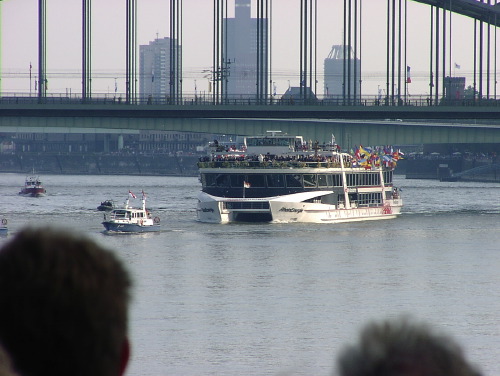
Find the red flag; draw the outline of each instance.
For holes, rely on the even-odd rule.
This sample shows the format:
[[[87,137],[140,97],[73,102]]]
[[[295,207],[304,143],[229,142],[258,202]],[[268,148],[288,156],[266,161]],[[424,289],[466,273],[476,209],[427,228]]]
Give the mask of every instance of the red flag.
[[[135,199],[136,197],[129,189],[129,195],[133,198]]]

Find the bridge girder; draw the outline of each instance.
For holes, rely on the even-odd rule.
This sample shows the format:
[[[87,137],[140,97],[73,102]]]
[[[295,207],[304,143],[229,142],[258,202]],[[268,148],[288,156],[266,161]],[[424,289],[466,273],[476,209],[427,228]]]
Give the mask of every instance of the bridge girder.
[[[482,3],[476,0],[453,0],[452,5],[453,12],[496,26],[500,26],[500,5],[496,4],[490,5],[492,4]],[[413,0],[413,1],[441,8],[449,9],[450,5],[449,0]]]
[[[92,106],[92,111],[75,108],[71,111],[54,108],[50,112],[44,105],[42,114],[39,109],[23,110],[17,113],[0,110],[0,132],[23,132],[24,127],[39,128],[44,134],[49,128],[52,132],[59,128],[63,133],[68,128],[73,130],[94,128],[101,132],[106,129],[127,132],[141,130],[194,132],[207,133],[251,135],[264,134],[267,130],[278,129],[285,133],[301,135],[314,141],[328,142],[334,134],[338,143],[346,147],[361,144],[366,145],[460,143],[500,143],[500,124],[477,124],[473,121],[461,124],[432,121],[418,122],[392,118],[397,120],[359,120],[349,119],[346,112],[337,113],[335,117],[331,115],[332,110],[312,119],[309,111],[309,118],[305,118],[305,112],[296,111],[299,116],[291,116],[289,108],[287,112],[281,112],[282,117],[267,118],[255,116],[251,117],[248,111],[234,112],[234,117],[229,117],[226,109],[226,114],[216,113],[209,117],[193,109],[188,113],[181,114],[171,110],[151,110],[135,111],[125,108],[112,112]]]

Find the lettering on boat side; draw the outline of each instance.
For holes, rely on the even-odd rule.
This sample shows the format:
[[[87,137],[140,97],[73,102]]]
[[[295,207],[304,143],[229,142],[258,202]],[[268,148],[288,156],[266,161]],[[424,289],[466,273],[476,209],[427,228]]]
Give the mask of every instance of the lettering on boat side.
[[[214,210],[215,209],[210,208],[202,208],[202,210],[201,208],[202,212],[212,212],[213,214]]]
[[[303,212],[303,209],[295,208],[288,208],[282,207],[280,210],[280,212],[284,212],[299,213]]]

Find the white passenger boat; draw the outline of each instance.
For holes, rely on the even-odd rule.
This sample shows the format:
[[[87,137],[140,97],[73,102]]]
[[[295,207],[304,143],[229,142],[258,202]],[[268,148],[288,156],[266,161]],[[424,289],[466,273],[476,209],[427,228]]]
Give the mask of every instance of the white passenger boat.
[[[130,198],[137,198],[133,193],[129,191],[129,195],[126,200],[124,208],[117,208],[113,210],[108,214],[104,214],[104,220],[102,223],[107,231],[132,233],[133,232],[153,232],[160,231],[160,218],[155,216],[153,219],[151,212],[146,207],[146,196],[144,191],[142,195],[142,208],[133,208],[129,206],[129,202]]]
[[[400,214],[403,203],[397,188],[393,186],[393,171],[401,153],[380,149],[376,152],[360,146],[354,155],[342,152],[334,142],[327,146],[303,142],[303,137],[283,135],[277,130],[266,136],[245,137],[243,151],[225,150],[218,145],[211,145],[209,155],[200,159],[199,168],[202,190],[198,196],[197,217],[199,221],[217,223],[244,222],[291,222],[332,223],[396,218]]]

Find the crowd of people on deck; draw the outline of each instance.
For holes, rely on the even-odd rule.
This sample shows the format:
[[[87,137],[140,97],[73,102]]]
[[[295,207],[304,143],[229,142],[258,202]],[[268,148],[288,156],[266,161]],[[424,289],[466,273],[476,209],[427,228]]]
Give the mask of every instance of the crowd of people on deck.
[[[19,232],[0,249],[0,376],[120,376],[125,374],[130,354],[128,322],[132,283],[130,275],[122,263],[111,251],[84,237],[54,228],[26,228]],[[333,375],[346,376],[480,376],[480,370],[468,360],[456,341],[425,324],[408,317],[371,322],[362,330],[356,343],[347,346],[339,353]]]
[[[251,162],[260,163],[287,162],[296,163],[300,162],[309,163],[338,163],[340,167],[340,160],[338,156],[314,155],[315,154],[305,155],[274,155],[270,154],[248,155],[240,154],[236,155],[232,154],[218,154],[216,155],[199,157],[199,162]]]
[[[340,167],[340,160],[339,154],[329,154],[317,153],[321,149],[316,143],[314,147],[305,144],[300,147],[295,146],[297,150],[306,151],[310,153],[289,155],[290,154],[279,155],[269,154],[247,154],[243,152],[239,153],[231,148],[223,148],[216,153],[209,156],[203,156],[199,158],[199,162],[220,162],[277,163],[286,162],[291,164],[304,162],[307,165],[314,163],[319,163],[329,167]],[[395,150],[390,146],[376,147],[364,147],[361,144],[350,151],[350,154],[345,154],[344,163],[344,167],[361,167],[365,169],[382,166],[389,168],[395,168],[398,160],[402,159],[404,155],[399,149]],[[339,145],[334,145],[335,151],[340,151]]]

